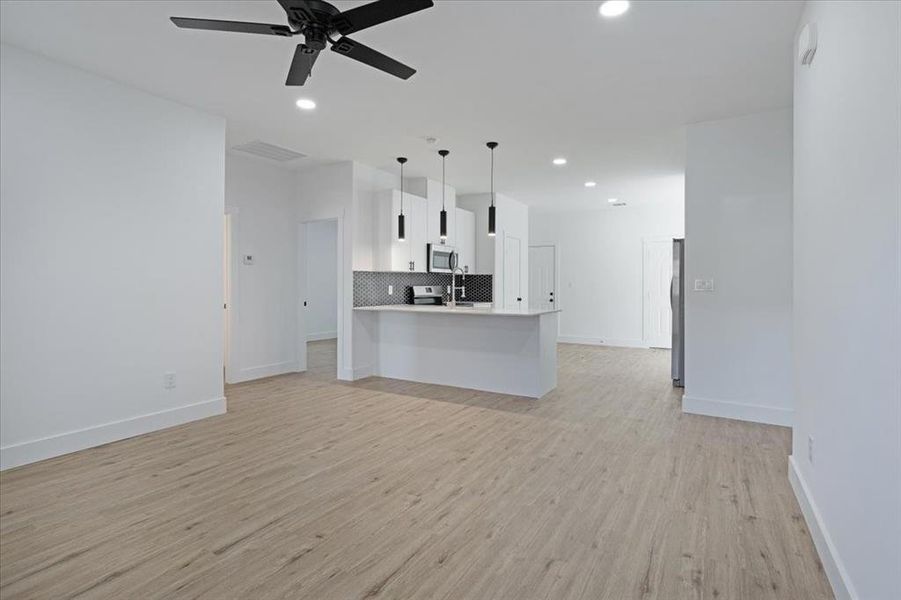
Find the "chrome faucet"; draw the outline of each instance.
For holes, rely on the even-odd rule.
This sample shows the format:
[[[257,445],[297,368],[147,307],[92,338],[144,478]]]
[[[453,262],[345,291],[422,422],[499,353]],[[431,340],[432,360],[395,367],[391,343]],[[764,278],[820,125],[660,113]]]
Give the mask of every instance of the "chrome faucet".
[[[456,285],[456,274],[458,270],[461,274],[461,281],[465,284],[465,277],[466,273],[464,269],[456,265],[457,256],[455,252],[451,259],[454,265],[452,269],[451,276],[450,297],[447,305],[451,308],[456,308],[456,301],[455,297],[457,288],[462,290],[461,298],[465,298],[465,285],[457,286]]]

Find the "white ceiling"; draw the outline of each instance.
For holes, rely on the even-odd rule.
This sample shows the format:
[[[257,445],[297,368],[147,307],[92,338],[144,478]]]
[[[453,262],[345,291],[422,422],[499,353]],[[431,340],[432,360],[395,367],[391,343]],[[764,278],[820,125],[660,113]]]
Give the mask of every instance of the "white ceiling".
[[[283,23],[285,15],[276,1],[4,1],[0,3],[0,39],[228,118],[229,145],[256,138],[294,149],[320,161],[351,159],[394,171],[394,156],[409,156],[408,174],[440,178],[439,147],[449,148],[448,181],[462,193],[488,191],[488,140],[496,140],[497,190],[536,206],[568,208],[602,206],[611,195],[632,203],[650,202],[682,177],[684,158],[684,124],[791,105],[791,47],[802,2],[634,2],[625,16],[607,21],[598,15],[599,1],[439,1],[434,8],[356,34],[352,37],[418,69],[406,83],[331,52],[323,53],[306,87],[286,88],[284,81],[294,48],[303,39],[179,30],[168,21],[170,15]],[[293,104],[302,95],[318,102],[316,111],[302,113]],[[565,167],[552,167],[551,158],[560,155],[570,160]],[[427,146],[424,136],[440,137],[437,146]],[[599,182],[593,190],[582,187],[586,179]],[[343,10],[357,3],[335,2]]]

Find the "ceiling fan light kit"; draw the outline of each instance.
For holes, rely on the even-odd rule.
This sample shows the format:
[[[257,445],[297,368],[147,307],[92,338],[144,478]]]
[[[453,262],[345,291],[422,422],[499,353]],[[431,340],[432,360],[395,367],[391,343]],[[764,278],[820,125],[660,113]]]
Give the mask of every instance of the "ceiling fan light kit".
[[[233,32],[290,37],[300,34],[304,36],[304,43],[297,45],[286,81],[287,86],[302,86],[307,81],[320,52],[330,45],[333,51],[405,80],[410,78],[416,71],[412,68],[350,38],[346,35],[432,7],[434,0],[379,0],[341,12],[336,7],[322,0],[277,0],[287,15],[288,25],[176,17],[171,17],[171,21],[179,28]]]

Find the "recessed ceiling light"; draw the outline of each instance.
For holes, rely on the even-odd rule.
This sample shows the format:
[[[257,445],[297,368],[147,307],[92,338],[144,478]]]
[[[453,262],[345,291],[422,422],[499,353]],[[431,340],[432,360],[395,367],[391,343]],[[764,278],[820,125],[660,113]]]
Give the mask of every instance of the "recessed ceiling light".
[[[313,100],[305,98],[301,98],[296,101],[296,106],[303,110],[312,110],[316,108],[316,104]]]
[[[618,202],[618,199],[614,198],[610,198],[607,200],[609,204],[614,204]]]
[[[601,15],[607,18],[617,17],[628,11],[630,4],[629,0],[607,0],[601,4],[599,11]]]
[[[564,158],[560,157],[552,159],[553,164],[556,165],[560,166],[561,165],[565,165],[568,161]]]
[[[590,188],[594,187],[597,185],[596,182],[592,181],[586,181],[584,185],[585,187]]]

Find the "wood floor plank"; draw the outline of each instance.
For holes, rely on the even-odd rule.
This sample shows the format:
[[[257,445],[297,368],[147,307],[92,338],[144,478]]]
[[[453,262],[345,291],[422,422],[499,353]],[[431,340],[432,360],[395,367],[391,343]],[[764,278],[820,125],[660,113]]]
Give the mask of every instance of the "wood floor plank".
[[[559,387],[541,401],[374,377],[350,384],[335,381],[335,341],[309,344],[310,371],[227,387],[228,414],[0,473],[0,598],[307,598],[325,600],[396,598],[461,599],[830,599],[831,592],[786,477],[789,429],[681,414],[679,393],[669,383],[667,351],[559,345]]]

